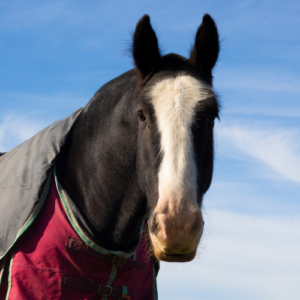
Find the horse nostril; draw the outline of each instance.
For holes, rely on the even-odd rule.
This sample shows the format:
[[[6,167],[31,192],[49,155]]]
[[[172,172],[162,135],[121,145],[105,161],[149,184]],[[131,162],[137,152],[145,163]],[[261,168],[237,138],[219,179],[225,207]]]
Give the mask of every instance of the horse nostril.
[[[152,219],[150,223],[150,230],[154,235],[158,235],[157,234],[160,228],[157,214],[158,213],[154,212],[153,215]]]

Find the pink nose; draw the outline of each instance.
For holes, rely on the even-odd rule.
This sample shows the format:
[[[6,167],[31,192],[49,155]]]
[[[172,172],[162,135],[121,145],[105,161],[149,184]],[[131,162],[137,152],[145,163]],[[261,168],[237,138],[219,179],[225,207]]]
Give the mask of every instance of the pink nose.
[[[172,213],[160,212],[156,209],[150,222],[150,235],[155,254],[159,259],[168,260],[165,256],[169,256],[174,258],[174,255],[191,256],[191,253],[193,253],[191,260],[194,256],[199,242],[203,232],[203,221],[201,212],[199,208],[195,206],[189,208],[177,213]]]

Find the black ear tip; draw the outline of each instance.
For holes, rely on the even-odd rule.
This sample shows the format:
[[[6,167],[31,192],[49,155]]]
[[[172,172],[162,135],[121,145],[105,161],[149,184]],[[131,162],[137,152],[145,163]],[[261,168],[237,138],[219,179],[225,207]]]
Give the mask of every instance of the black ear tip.
[[[202,23],[206,25],[211,25],[215,26],[215,22],[214,21],[210,15],[206,13],[207,14],[204,14],[203,18]]]
[[[150,23],[150,19],[149,15],[145,14],[137,23],[135,32],[133,38],[133,54],[134,62],[142,78],[144,78],[149,75],[152,70],[158,65],[161,59],[157,38],[155,32],[152,27]]]
[[[137,25],[150,25],[150,19],[149,15],[145,14],[138,22]]]
[[[211,72],[217,60],[220,46],[219,45],[219,36],[216,24],[212,18],[209,14],[204,14],[202,22],[197,31],[196,36],[195,43],[190,55],[190,62],[195,65],[203,69],[211,77]]]

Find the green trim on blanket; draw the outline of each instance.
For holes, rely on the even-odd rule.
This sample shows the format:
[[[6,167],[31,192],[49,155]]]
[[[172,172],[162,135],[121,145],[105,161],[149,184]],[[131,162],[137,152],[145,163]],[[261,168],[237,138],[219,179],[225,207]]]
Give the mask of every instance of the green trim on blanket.
[[[62,187],[58,181],[56,173],[56,166],[54,169],[54,176],[57,190],[68,218],[72,226],[81,239],[90,247],[94,250],[102,254],[106,255],[110,255],[112,254],[121,257],[126,258],[130,257],[135,260],[136,259],[136,255],[135,251],[128,253],[123,252],[119,251],[111,251],[99,246],[90,239],[83,231],[80,227],[73,213],[69,203],[66,195]],[[111,286],[116,277],[117,273],[117,269],[115,265],[112,265],[111,273],[107,282],[106,285]],[[102,296],[101,300],[107,300],[107,296]],[[143,223],[140,229],[140,232],[143,232]],[[142,235],[141,233],[137,247],[139,245]]]
[[[123,295],[128,296],[128,291],[126,286],[122,286],[122,296],[117,299],[120,300],[124,300],[124,297],[122,297]]]
[[[132,257],[135,253],[135,251],[128,253],[123,252],[119,251],[111,251],[99,246],[90,239],[83,231],[78,224],[74,216],[64,191],[57,179],[56,170],[56,166],[54,169],[54,174],[56,186],[58,192],[67,215],[70,222],[72,226],[76,232],[85,243],[93,249],[98,252],[105,255],[109,255],[112,254],[120,257],[127,258]],[[141,233],[143,230],[143,224],[141,227]],[[140,238],[139,243],[141,239],[141,235]]]
[[[110,276],[106,284],[107,286],[111,286],[116,276],[117,272],[116,266],[113,263],[111,271]],[[107,296],[102,296],[101,300],[107,300]]]
[[[48,194],[52,176],[52,170],[48,178],[43,192],[40,200],[34,209],[21,228],[20,228],[14,241],[12,244],[7,250],[0,258],[0,260],[2,259],[15,244],[20,236],[27,230],[36,218],[40,211],[43,205]]]
[[[11,281],[12,265],[14,257],[14,248],[12,251],[9,267],[8,285],[7,292],[5,300],[8,300],[9,299],[9,295],[11,290]]]
[[[0,287],[1,289],[1,284],[2,280],[5,267],[6,263],[6,258],[5,256],[2,263],[3,263],[1,270],[0,281]]]

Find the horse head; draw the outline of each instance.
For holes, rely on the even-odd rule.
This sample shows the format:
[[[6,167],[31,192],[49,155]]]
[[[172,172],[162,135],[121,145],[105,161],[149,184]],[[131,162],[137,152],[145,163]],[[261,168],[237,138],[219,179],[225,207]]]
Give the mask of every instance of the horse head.
[[[211,183],[213,168],[213,133],[214,119],[218,118],[219,108],[218,102],[212,88],[212,70],[217,60],[219,51],[219,40],[217,28],[212,18],[206,14],[197,32],[194,44],[188,59],[176,54],[161,55],[156,35],[151,25],[149,16],[145,15],[137,24],[133,39],[132,51],[135,68],[108,83],[98,91],[80,115],[68,140],[58,163],[58,175],[61,182],[80,209],[105,247],[111,250],[127,250],[133,245],[139,232],[139,225],[147,220],[150,240],[156,257],[160,260],[184,262],[194,259],[203,230],[203,219],[201,211],[202,200]]]
[[[156,257],[161,260],[172,261],[188,261],[193,259],[203,231],[203,220],[201,212],[201,206],[203,195],[209,187],[212,179],[213,159],[213,131],[214,119],[218,117],[218,103],[212,89],[212,76],[211,72],[216,62],[219,51],[218,33],[214,22],[209,15],[204,15],[202,23],[197,32],[195,42],[189,59],[173,54],[161,56],[156,36],[151,26],[149,17],[145,15],[137,24],[133,42],[133,55],[138,74],[136,101],[136,112],[138,120],[138,175],[140,184],[147,197],[150,209],[149,228],[150,237]]]

